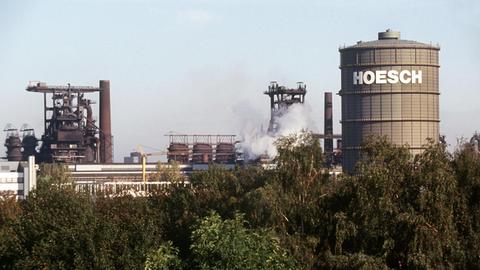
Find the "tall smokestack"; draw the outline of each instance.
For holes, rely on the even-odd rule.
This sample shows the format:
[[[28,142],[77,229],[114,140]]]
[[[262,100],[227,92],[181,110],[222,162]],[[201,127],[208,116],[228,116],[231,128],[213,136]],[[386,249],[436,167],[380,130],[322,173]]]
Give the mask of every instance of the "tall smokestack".
[[[100,80],[99,84],[100,90],[100,163],[112,163],[113,161],[112,141],[111,126],[111,119],[110,96],[110,80]]]
[[[330,92],[325,92],[324,97],[324,135],[325,135],[324,144],[325,154],[326,152],[327,156],[332,154],[333,152],[333,124],[332,103],[332,93]]]

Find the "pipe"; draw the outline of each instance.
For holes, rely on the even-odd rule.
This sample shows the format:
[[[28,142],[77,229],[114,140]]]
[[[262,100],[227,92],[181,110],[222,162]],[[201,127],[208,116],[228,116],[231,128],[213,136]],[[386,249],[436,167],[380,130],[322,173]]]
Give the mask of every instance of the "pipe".
[[[100,140],[99,138],[95,138],[96,147],[95,150],[95,163],[100,163]]]
[[[112,163],[113,159],[111,125],[111,118],[110,95],[110,80],[100,80],[99,84],[100,88],[100,163]]]
[[[333,153],[333,116],[332,109],[333,105],[332,98],[332,93],[330,92],[325,92],[324,97],[324,133],[325,137],[324,142],[324,148],[326,153],[329,154]]]
[[[85,107],[87,111],[87,129],[92,129],[94,128],[93,121],[93,114],[92,109],[90,103],[91,102],[86,102]]]

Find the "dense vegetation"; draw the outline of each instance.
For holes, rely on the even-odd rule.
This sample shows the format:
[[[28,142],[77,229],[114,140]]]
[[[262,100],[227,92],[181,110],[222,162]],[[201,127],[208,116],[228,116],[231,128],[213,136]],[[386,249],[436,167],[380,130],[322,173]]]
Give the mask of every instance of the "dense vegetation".
[[[26,200],[18,201],[4,196],[0,201],[0,267],[5,269],[292,269],[480,269],[480,156],[467,143],[460,145],[453,154],[449,154],[442,145],[431,145],[424,154],[412,158],[406,148],[393,147],[385,139],[376,139],[365,145],[365,154],[354,175],[331,178],[324,172],[322,152],[318,142],[308,133],[278,139],[277,168],[269,170],[251,167],[227,171],[217,167],[190,176],[191,187],[176,185],[147,197],[117,196],[92,196],[75,191],[68,181],[68,176],[58,167],[43,167],[38,187]],[[176,171],[159,172],[156,177],[181,182],[183,177]]]

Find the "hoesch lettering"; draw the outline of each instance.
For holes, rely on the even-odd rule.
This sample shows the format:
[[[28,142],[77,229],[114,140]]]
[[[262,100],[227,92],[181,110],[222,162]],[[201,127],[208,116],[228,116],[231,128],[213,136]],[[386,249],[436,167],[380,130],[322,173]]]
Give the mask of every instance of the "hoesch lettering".
[[[422,84],[422,70],[404,70],[400,71],[394,70],[377,70],[375,71],[365,71],[353,72],[353,85],[364,84],[391,84],[395,84],[399,82],[405,84],[410,84],[408,83],[417,84]]]

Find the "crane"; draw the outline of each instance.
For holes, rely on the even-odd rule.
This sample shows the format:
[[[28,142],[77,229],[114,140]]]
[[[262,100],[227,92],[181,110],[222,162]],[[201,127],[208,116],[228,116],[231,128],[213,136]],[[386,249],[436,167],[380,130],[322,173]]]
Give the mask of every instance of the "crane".
[[[137,148],[137,152],[141,160],[142,168],[142,180],[144,183],[145,186],[147,181],[146,175],[146,171],[147,157],[150,156],[156,156],[167,155],[167,152],[163,151],[154,152],[146,153],[141,145],[138,145]]]

